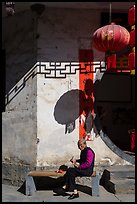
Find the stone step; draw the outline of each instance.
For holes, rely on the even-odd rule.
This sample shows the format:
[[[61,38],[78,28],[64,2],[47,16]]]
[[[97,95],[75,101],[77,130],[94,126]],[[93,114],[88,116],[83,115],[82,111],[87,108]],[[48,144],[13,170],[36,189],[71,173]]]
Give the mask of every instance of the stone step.
[[[128,172],[130,171],[133,172],[131,171],[135,172],[135,166],[131,165],[117,165],[108,167],[104,168],[111,172]]]
[[[133,193],[134,195],[135,191],[135,179],[124,179],[126,178],[122,179],[118,179],[112,178],[111,179],[108,186],[109,188],[109,192],[111,191],[112,193],[116,194],[125,193],[123,194],[127,193],[125,194]]]
[[[127,168],[123,168],[123,170],[119,169],[111,168],[111,171],[109,168],[104,170],[100,180],[100,185],[102,185],[107,191],[115,194],[124,193],[135,193],[135,173],[134,168],[131,169]]]
[[[110,178],[113,177],[121,179],[125,178],[130,179],[134,179],[135,177],[135,171],[111,171],[110,174]]]

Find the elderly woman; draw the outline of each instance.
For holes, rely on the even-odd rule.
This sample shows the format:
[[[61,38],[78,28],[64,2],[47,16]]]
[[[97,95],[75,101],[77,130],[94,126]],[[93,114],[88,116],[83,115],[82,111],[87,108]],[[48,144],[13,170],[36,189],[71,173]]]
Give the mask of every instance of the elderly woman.
[[[72,158],[70,161],[74,164],[74,167],[69,167],[66,172],[65,177],[65,185],[61,188],[65,191],[64,192],[68,190],[74,192],[67,198],[70,199],[78,198],[79,194],[77,190],[75,181],[75,177],[82,176],[91,176],[93,172],[94,165],[95,155],[94,151],[89,147],[87,147],[86,140],[82,139],[81,139],[79,140],[78,141],[78,147],[81,151],[80,155],[80,159],[76,159],[78,160]]]

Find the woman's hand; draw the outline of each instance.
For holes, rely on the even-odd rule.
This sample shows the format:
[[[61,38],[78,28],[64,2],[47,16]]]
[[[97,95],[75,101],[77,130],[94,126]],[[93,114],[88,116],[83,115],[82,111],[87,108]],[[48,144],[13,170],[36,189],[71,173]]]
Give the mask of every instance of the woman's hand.
[[[74,165],[76,162],[76,158],[75,160],[73,156],[70,160],[70,163],[71,161]]]
[[[75,162],[74,165],[77,169],[80,165],[78,162]]]

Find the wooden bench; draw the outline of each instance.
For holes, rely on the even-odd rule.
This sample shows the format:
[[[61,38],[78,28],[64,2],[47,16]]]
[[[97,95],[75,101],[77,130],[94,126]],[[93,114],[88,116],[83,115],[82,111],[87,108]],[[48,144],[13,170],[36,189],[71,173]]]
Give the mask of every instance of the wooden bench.
[[[39,171],[35,170],[37,171],[31,171],[27,174],[26,179],[26,194],[27,196],[31,196],[35,191],[36,193],[36,188],[35,183],[33,177],[60,177],[65,176],[63,175],[67,172],[59,173],[58,173],[54,171]],[[100,176],[98,171],[94,171],[92,175],[91,174],[92,180],[91,184],[92,190],[92,196],[99,196],[99,184]]]

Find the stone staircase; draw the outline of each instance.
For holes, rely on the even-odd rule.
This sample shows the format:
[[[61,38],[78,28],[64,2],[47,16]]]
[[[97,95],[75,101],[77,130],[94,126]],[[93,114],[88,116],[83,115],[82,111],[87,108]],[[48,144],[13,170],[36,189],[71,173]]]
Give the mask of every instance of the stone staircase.
[[[112,166],[104,169],[102,175],[100,179],[100,185],[104,187],[107,191],[112,193],[114,194],[118,194],[122,193],[126,194],[131,193],[135,194],[135,167],[133,166],[127,165],[123,165],[125,166]]]

